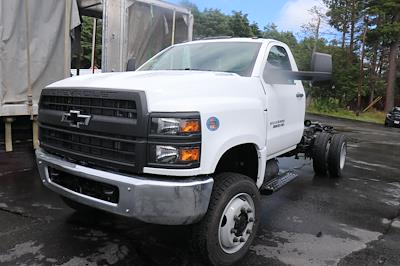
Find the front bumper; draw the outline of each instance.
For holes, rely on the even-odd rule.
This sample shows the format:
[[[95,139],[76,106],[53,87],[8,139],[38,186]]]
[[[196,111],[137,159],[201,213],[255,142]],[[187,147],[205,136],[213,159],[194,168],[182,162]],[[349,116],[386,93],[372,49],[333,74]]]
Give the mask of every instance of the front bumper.
[[[386,118],[385,120],[385,124],[390,127],[400,127],[400,119],[392,119]]]
[[[200,177],[186,178],[181,180],[168,178],[131,176],[108,172],[87,167],[68,162],[56,156],[47,153],[39,148],[36,152],[36,158],[40,176],[44,185],[55,192],[63,196],[86,205],[116,214],[134,218],[149,223],[169,225],[178,225],[191,224],[200,220],[207,211],[214,180],[210,177],[206,176]],[[76,192],[52,182],[49,175],[49,167],[73,175],[118,187],[119,191],[119,199],[118,203],[114,203],[102,200]]]

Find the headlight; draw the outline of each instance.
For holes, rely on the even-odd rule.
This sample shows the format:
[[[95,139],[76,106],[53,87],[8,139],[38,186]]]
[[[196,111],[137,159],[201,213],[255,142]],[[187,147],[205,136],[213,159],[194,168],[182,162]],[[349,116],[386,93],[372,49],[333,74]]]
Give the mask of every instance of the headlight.
[[[176,112],[172,113],[154,113],[150,114],[150,122],[148,136],[148,166],[153,167],[176,169],[192,169],[200,166],[201,148],[201,123],[200,114],[197,112]]]
[[[200,147],[192,146],[194,147],[181,147],[173,146],[155,145],[153,149],[155,149],[155,154],[154,163],[161,164],[176,164],[185,165],[189,164],[198,163],[200,159]]]
[[[194,118],[183,119],[179,118],[151,118],[151,126],[150,135],[183,135],[198,134],[201,130],[200,119]]]

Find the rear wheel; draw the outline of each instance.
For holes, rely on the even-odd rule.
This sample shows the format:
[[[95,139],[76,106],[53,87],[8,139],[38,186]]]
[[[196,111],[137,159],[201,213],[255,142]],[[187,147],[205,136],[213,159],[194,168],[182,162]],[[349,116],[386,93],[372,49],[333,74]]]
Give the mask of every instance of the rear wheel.
[[[327,133],[322,132],[317,135],[314,142],[313,149],[313,164],[314,172],[318,175],[326,175],[328,168],[328,154],[330,143],[331,135]]]
[[[334,136],[333,134],[331,141],[328,156],[328,161],[329,173],[331,177],[341,177],[345,164],[347,153],[347,143],[344,135],[340,134],[335,134]]]
[[[194,247],[195,251],[207,264],[216,265],[230,265],[237,262],[245,256],[256,234],[259,224],[259,193],[254,181],[248,177],[234,173],[224,173],[216,176],[213,191],[211,197],[208,211],[206,215],[200,223],[194,226]]]

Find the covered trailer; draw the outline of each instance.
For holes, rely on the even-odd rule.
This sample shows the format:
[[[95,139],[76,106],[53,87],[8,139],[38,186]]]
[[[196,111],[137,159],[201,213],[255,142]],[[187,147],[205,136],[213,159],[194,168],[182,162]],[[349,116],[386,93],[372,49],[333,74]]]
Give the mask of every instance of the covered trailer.
[[[74,36],[74,29],[81,24],[80,16],[89,16],[103,20],[102,39],[102,72],[126,71],[128,62],[134,62],[136,67],[141,65],[148,59],[163,49],[173,44],[192,40],[193,17],[189,9],[157,0],[39,0],[32,1],[26,0],[0,0],[0,121],[5,124],[5,142],[6,150],[12,150],[11,129],[11,123],[18,116],[31,116],[33,122],[33,140],[35,147],[37,136],[35,118],[37,114],[38,104],[41,91],[46,85],[71,75],[71,48],[76,42],[80,42],[79,35]]]
[[[103,16],[103,43],[102,66],[103,72],[125,71],[127,68],[127,64],[130,59],[136,62],[136,67],[140,66],[151,57],[163,49],[176,43],[180,43],[192,40],[193,22],[193,17],[190,10],[161,1],[149,0],[125,0],[121,1],[109,0],[103,0],[104,5]],[[117,20],[114,18],[121,18]]]
[[[68,0],[63,1],[55,0],[0,0],[0,116],[4,117],[37,114],[37,105],[42,88],[50,83],[69,76],[71,48],[70,30],[74,28],[80,24],[78,8],[76,1]]]

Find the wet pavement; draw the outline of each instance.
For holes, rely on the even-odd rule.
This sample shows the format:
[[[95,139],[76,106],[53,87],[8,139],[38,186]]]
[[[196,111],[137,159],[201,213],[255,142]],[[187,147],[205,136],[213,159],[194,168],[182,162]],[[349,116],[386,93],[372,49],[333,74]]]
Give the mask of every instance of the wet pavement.
[[[274,195],[262,197],[262,215],[261,228],[248,256],[244,259],[242,265],[400,265],[400,129],[385,129],[382,126],[321,117],[311,117],[335,126],[348,137],[348,161],[343,178],[314,177],[310,161],[289,159],[279,160],[282,168],[295,167],[300,177]],[[181,226],[170,227],[144,224],[134,220],[108,215],[78,215],[61,201],[58,196],[42,186],[34,162],[34,155],[27,145],[19,145],[13,153],[0,152],[0,265],[197,265],[202,265],[190,251],[190,228]]]

